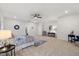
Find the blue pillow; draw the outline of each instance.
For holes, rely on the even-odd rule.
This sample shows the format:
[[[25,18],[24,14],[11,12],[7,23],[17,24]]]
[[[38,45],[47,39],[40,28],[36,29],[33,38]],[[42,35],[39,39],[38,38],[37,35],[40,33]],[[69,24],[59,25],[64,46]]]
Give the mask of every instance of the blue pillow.
[[[21,45],[25,43],[26,43],[26,37],[24,36],[19,36],[15,38],[15,44],[17,45]]]

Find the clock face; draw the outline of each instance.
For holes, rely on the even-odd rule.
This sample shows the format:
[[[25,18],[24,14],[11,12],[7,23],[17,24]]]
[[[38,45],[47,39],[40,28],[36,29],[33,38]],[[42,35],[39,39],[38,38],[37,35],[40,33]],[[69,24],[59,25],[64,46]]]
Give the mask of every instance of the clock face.
[[[14,25],[14,29],[17,30],[19,30],[20,26],[18,25]]]

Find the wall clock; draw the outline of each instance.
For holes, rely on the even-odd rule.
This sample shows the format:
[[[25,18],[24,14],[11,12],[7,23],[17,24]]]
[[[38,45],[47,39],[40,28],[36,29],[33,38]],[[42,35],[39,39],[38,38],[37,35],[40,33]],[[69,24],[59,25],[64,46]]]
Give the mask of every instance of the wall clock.
[[[14,25],[14,29],[17,30],[19,30],[20,26],[18,25]]]

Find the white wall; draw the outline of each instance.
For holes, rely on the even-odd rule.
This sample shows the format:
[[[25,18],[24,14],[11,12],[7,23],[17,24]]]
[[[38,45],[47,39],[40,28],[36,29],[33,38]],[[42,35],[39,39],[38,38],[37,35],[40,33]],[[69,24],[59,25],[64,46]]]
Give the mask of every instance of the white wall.
[[[37,23],[29,23],[22,21],[15,19],[17,20],[13,19],[5,19],[5,17],[3,21],[4,27],[4,29],[8,29],[12,31],[12,32],[15,36],[20,35],[25,35],[26,33],[25,32],[27,26],[27,31],[29,35],[42,35],[42,25]],[[14,25],[19,25],[20,26],[19,30],[15,30],[14,27]]]
[[[57,38],[61,39],[68,40],[67,36],[72,30],[75,31],[76,36],[77,35],[79,35],[79,15],[78,14],[76,15],[77,14],[73,15],[60,18],[62,19],[57,19],[56,22],[52,21],[50,22],[44,23],[44,31],[45,29],[48,33],[49,29],[49,27],[52,23],[53,26],[54,24],[57,25],[56,34],[57,32]],[[53,19],[53,18],[52,17],[52,19]]]
[[[36,23],[31,23],[31,22],[27,24],[27,32],[28,34],[33,36],[36,35],[42,35],[42,24]]]
[[[67,40],[67,35],[73,30],[74,30],[76,35],[79,35],[79,15],[78,14],[77,15],[71,15],[72,16],[62,17],[61,19],[59,19],[55,23],[53,20],[52,22],[44,22],[44,23],[42,23],[42,25],[39,24],[38,26],[35,25],[37,27],[37,30],[34,30],[33,33],[38,35],[39,34],[39,35],[42,34],[42,25],[44,25],[44,30],[46,30],[48,32],[49,31],[49,26],[52,24],[53,26],[54,24],[57,25],[57,29],[56,32],[57,32],[57,38],[64,39]],[[22,22],[22,21],[19,21],[14,19],[4,19],[4,27],[5,29],[9,29],[12,30],[12,31],[14,35],[25,35],[25,29],[27,25],[27,22]],[[20,29],[19,30],[16,30],[14,29],[14,26],[16,24],[20,25]],[[33,26],[33,24],[31,24]],[[39,33],[37,34],[37,33]],[[30,31],[30,30],[29,30]],[[38,31],[37,31],[38,30]]]
[[[71,15],[73,16],[68,16],[61,19],[59,19],[58,24],[57,34],[58,38],[61,38],[67,40],[67,35],[73,30],[77,36],[78,34],[79,36],[79,15]]]
[[[26,25],[28,23],[20,21],[13,19],[4,19],[4,29],[8,29],[13,31],[12,32],[15,36],[18,35],[25,35],[25,31]],[[19,30],[15,30],[14,27],[14,25],[19,25],[20,26]]]

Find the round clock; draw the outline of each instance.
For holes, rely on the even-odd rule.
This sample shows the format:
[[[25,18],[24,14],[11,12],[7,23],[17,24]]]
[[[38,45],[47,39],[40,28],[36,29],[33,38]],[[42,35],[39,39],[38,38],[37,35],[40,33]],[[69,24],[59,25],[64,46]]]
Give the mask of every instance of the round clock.
[[[14,25],[14,28],[15,30],[19,30],[20,26],[19,28],[19,25]]]

